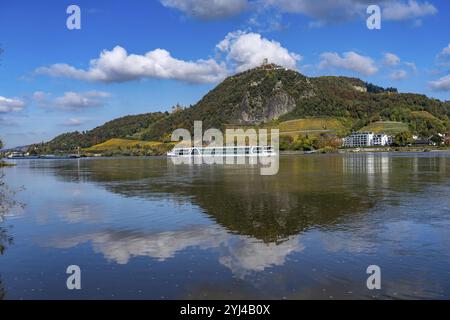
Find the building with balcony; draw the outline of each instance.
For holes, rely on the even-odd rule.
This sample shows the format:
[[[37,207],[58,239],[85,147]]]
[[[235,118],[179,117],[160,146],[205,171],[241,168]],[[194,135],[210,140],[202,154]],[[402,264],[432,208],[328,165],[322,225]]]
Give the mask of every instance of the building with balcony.
[[[376,134],[372,132],[353,132],[351,135],[343,139],[343,147],[354,148],[362,147],[383,146],[391,145],[393,142],[393,138],[385,134],[381,133]]]

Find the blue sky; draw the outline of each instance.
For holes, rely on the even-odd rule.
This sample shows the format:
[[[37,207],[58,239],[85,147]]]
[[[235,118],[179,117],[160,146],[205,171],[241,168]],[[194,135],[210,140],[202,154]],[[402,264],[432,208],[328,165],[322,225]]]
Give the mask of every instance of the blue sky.
[[[168,110],[177,103],[184,105],[193,104],[228,75],[256,66],[266,57],[273,62],[295,69],[309,76],[328,75],[342,75],[358,77],[379,85],[396,87],[402,92],[415,92],[445,100],[450,100],[450,2],[443,0],[439,1],[407,0],[378,1],[381,10],[382,30],[369,30],[366,25],[368,3],[377,5],[377,1],[358,0],[319,1],[307,0],[84,0],[64,1],[44,0],[38,1],[0,0],[0,45],[5,50],[0,59],[0,136],[9,147],[44,141],[64,132],[89,129],[123,115]],[[67,16],[66,9],[73,3],[81,8],[81,30],[69,30],[66,25]]]

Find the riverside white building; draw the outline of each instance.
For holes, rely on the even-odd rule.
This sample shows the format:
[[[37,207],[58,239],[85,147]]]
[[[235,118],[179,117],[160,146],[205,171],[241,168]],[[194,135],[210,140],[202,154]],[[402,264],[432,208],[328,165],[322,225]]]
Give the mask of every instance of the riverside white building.
[[[373,146],[381,146],[392,145],[393,143],[393,137],[385,134],[381,134],[374,134],[373,141]]]
[[[361,147],[382,146],[391,145],[393,141],[392,137],[382,133],[376,134],[372,132],[354,132],[349,136],[343,139],[343,146],[352,148],[357,147]]]

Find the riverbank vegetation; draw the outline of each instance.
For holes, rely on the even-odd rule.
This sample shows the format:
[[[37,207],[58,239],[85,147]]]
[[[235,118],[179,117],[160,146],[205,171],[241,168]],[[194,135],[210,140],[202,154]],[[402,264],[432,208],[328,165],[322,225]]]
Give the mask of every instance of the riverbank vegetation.
[[[383,133],[389,135],[395,135],[404,132],[408,132],[410,131],[407,124],[402,122],[392,121],[376,121],[365,126],[358,131],[362,132],[366,132]]]
[[[323,134],[319,135],[299,135],[295,137],[288,135],[281,135],[279,145],[281,151],[312,151],[319,150],[319,152],[331,152],[337,150],[342,144],[340,139],[336,135],[330,134]]]
[[[111,139],[107,141],[93,146],[92,147],[83,149],[83,153],[88,155],[91,154],[99,154],[103,156],[113,156],[117,155],[134,156],[154,156],[166,154],[170,150],[174,147],[172,144],[160,142],[150,141],[146,141],[126,139]]]

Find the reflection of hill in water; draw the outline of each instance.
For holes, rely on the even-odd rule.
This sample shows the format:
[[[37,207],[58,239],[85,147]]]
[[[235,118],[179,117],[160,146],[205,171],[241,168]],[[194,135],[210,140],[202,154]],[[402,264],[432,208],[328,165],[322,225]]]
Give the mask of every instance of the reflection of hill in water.
[[[128,197],[138,197],[150,199],[171,198],[177,201],[188,201],[200,207],[215,221],[234,233],[252,236],[267,242],[281,241],[306,229],[315,227],[326,228],[334,225],[346,216],[365,213],[379,200],[384,197],[385,190],[410,190],[414,192],[420,191],[420,187],[414,183],[414,173],[420,170],[420,162],[426,162],[429,169],[429,158],[409,158],[404,161],[400,158],[394,158],[377,153],[376,155],[361,155],[312,157],[297,157],[281,158],[279,175],[273,176],[261,176],[257,167],[190,166],[186,165],[175,166],[165,159],[120,159],[81,161],[78,168],[72,163],[55,169],[55,174],[64,180],[73,181],[81,180],[95,183],[112,192]],[[446,170],[447,163],[445,158],[436,162],[436,170]]]

